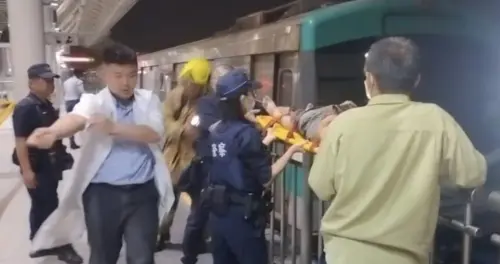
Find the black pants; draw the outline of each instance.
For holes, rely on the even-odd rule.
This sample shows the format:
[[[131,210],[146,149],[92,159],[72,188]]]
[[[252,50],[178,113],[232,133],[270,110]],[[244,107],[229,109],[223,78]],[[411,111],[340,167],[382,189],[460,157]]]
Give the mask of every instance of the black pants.
[[[83,196],[84,210],[90,248],[90,259],[89,264],[117,264],[123,240],[126,244],[127,264],[155,264],[154,255],[158,230],[158,202],[159,196],[153,180],[144,184],[121,186],[115,186],[107,184],[90,184]]]
[[[30,225],[30,240],[32,240],[38,230],[43,223],[58,206],[59,203],[57,190],[60,178],[61,180],[62,173],[60,172],[52,173],[54,172],[46,172],[42,173],[37,173],[36,176],[37,184],[36,188],[32,189],[27,189],[31,199],[31,207],[29,215]]]
[[[207,202],[200,199],[199,195],[192,197],[191,211],[188,217],[184,233],[184,236],[182,246],[183,253],[184,255],[181,260],[183,264],[194,264],[197,262],[197,258],[200,253],[205,245],[205,232],[210,212],[208,207]]]
[[[78,104],[80,100],[79,99],[77,100],[73,100],[65,101],[66,112],[69,113],[73,110],[76,105],[77,104]],[[76,143],[73,135],[72,137],[71,135],[70,140],[70,144],[75,145],[76,145]]]

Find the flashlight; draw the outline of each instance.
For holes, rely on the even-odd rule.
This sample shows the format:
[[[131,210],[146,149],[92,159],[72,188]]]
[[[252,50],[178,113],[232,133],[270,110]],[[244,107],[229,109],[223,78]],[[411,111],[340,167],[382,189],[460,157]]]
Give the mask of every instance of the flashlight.
[[[198,127],[200,124],[200,117],[198,115],[194,115],[196,116],[193,116],[190,122],[190,124],[194,127]]]

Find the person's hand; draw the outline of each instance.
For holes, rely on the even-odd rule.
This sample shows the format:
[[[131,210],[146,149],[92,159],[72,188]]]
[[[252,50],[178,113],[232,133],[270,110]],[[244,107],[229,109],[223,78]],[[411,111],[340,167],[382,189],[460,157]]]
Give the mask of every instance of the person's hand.
[[[304,152],[305,151],[303,147],[304,147],[304,145],[308,142],[304,140],[302,141],[292,145],[289,149],[292,153],[300,152]]]
[[[275,140],[276,138],[276,136],[274,132],[274,127],[272,127],[267,129],[265,137],[263,141],[269,144]]]
[[[57,137],[55,133],[49,128],[45,127],[41,127],[34,130],[32,134],[28,137],[26,142],[28,146],[34,147],[42,149],[49,149],[54,143],[57,139]]]
[[[257,123],[256,114],[258,114],[260,111],[260,109],[253,109],[249,111],[245,114],[245,118],[249,121],[253,123]]]
[[[102,133],[107,134],[111,134],[115,127],[115,123],[108,118],[102,115],[94,115],[89,118],[88,122],[89,126],[90,129],[94,129]]]
[[[32,189],[36,188],[36,184],[37,185],[35,173],[33,171],[29,170],[30,171],[26,171],[22,172],[22,177],[25,185],[28,189]]]

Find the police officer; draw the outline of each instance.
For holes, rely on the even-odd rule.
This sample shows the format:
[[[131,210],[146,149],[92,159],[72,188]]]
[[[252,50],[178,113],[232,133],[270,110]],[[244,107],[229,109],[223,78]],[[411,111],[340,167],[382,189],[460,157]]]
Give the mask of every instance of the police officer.
[[[231,71],[219,79],[216,86],[216,94],[219,100],[221,120],[211,131],[210,137],[211,162],[209,170],[209,185],[202,194],[203,198],[210,202],[210,228],[214,263],[221,264],[244,264],[267,263],[267,249],[264,233],[269,205],[268,200],[263,198],[264,186],[271,180],[271,156],[265,148],[259,130],[245,118],[245,114],[254,108],[255,102],[253,91],[256,87],[255,83],[250,80],[244,71],[236,69]]]
[[[30,224],[30,241],[34,237],[42,224],[59,205],[57,190],[59,182],[62,178],[62,171],[71,167],[72,157],[66,152],[63,143],[59,140],[49,150],[42,150],[26,146],[26,139],[36,128],[49,126],[57,120],[59,114],[48,99],[54,91],[54,79],[60,76],[52,72],[48,64],[34,64],[28,69],[29,87],[30,93],[16,105],[13,114],[13,125],[15,137],[15,148],[12,158],[14,163],[19,166],[22,177],[31,199],[31,207],[29,216]],[[50,255],[57,255],[59,259],[67,263],[83,263],[82,258],[76,253],[71,245],[65,245],[60,247],[31,253],[32,258]]]

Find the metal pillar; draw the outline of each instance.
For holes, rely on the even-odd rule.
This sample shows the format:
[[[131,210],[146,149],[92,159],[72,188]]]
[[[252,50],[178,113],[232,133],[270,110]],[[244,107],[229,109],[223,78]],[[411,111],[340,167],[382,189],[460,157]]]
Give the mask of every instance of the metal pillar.
[[[10,40],[14,72],[13,76],[14,84],[14,90],[12,94],[14,101],[18,101],[27,94],[28,87],[27,68],[33,64],[46,62],[44,36],[45,32],[44,23],[44,14],[42,1],[36,0],[7,0]]]
[[[313,194],[311,189],[309,188],[308,179],[310,168],[312,166],[313,158],[312,154],[305,154],[303,164],[304,171],[304,175],[303,183],[304,189],[302,198],[303,204],[304,216],[301,229],[300,240],[300,264],[307,264],[312,263],[312,250],[311,246],[312,242],[313,210]]]

